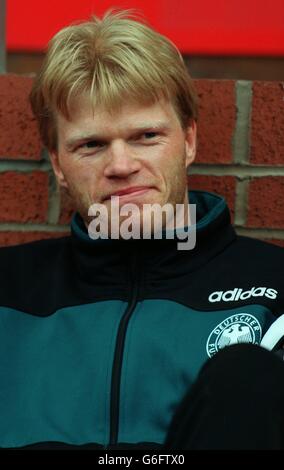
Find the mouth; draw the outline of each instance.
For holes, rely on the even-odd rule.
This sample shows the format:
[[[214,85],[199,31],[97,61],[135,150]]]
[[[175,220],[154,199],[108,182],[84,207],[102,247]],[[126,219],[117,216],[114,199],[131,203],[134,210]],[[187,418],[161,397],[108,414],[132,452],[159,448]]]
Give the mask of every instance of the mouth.
[[[129,187],[111,194],[104,199],[105,201],[111,199],[111,197],[119,197],[120,199],[133,198],[138,197],[144,194],[153,189],[152,187],[138,186],[136,187]]]

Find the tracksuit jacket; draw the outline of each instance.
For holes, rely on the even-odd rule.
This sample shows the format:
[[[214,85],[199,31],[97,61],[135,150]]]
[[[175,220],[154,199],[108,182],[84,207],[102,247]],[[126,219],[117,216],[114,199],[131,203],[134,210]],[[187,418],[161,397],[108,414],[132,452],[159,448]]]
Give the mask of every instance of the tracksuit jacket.
[[[278,349],[284,329],[284,285],[283,278],[284,250],[273,245],[236,235],[230,221],[229,211],[223,198],[210,193],[195,191],[190,193],[190,204],[197,204],[196,245],[193,250],[177,250],[177,239],[145,240],[91,240],[79,214],[74,216],[71,226],[71,236],[29,243],[21,246],[1,248],[0,256],[0,447],[15,448],[28,446],[43,448],[82,446],[113,448],[125,445],[142,446],[162,444],[177,406],[195,379],[202,365],[219,350],[230,344],[241,342],[261,343],[269,349]]]

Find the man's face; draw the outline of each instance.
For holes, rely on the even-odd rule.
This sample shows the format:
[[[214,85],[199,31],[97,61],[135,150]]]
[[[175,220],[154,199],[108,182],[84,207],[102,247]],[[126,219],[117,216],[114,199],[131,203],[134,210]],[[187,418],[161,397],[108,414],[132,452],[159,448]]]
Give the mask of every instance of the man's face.
[[[58,150],[50,154],[54,170],[60,185],[68,190],[86,224],[88,223],[88,209],[94,203],[103,204],[108,209],[110,218],[111,196],[119,196],[119,206],[128,203],[136,204],[141,210],[143,204],[158,204],[162,206],[167,203],[174,204],[188,204],[186,168],[194,160],[196,144],[196,124],[192,121],[188,128],[184,130],[170,102],[161,100],[153,104],[145,104],[131,103],[123,105],[118,111],[111,113],[99,108],[92,112],[92,108],[86,98],[82,98],[72,105],[71,120],[67,120],[62,114],[57,114]]]

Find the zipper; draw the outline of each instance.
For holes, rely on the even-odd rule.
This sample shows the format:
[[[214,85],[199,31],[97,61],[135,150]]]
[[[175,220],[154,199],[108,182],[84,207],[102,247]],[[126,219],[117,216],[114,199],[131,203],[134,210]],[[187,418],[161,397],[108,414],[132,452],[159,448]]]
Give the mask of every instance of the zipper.
[[[117,336],[114,357],[112,372],[111,387],[110,410],[110,432],[109,445],[112,446],[117,444],[119,425],[119,412],[120,392],[121,376],[123,357],[125,340],[128,324],[131,316],[136,306],[138,299],[138,291],[139,281],[137,275],[134,276],[136,264],[136,256],[135,254],[132,263],[131,275],[133,275],[134,282],[132,288],[132,294],[127,307],[120,321]]]

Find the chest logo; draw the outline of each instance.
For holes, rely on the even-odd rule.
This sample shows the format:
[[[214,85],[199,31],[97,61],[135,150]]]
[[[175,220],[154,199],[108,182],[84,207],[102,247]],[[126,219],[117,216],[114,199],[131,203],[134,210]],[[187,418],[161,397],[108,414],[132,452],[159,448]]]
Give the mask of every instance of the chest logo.
[[[209,357],[211,357],[224,347],[234,344],[243,343],[248,343],[259,344],[261,339],[262,333],[261,325],[260,324],[256,317],[247,313],[241,313],[230,316],[217,325],[211,332],[206,343],[206,350]]]
[[[249,290],[244,290],[240,288],[235,288],[231,290],[225,291],[216,291],[211,293],[208,298],[209,302],[213,303],[218,302],[225,301],[223,302],[241,301],[256,297],[265,297],[273,300],[277,298],[278,291],[274,289],[265,287],[254,287]]]

